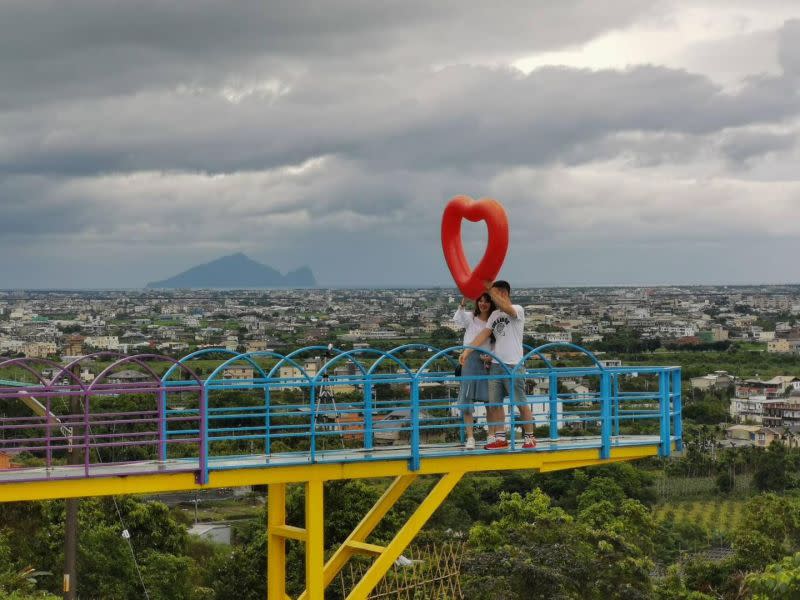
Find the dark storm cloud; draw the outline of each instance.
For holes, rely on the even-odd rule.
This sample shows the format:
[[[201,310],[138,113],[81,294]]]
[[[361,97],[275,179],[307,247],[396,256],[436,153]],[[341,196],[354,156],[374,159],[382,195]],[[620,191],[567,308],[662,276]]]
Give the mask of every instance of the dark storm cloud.
[[[396,283],[441,282],[446,271],[438,256],[437,229],[443,202],[454,194],[497,195],[513,215],[515,254],[510,266],[525,273],[525,256],[558,260],[559,243],[607,244],[628,248],[654,240],[698,240],[712,235],[720,241],[747,234],[786,236],[800,201],[798,186],[747,180],[750,170],[772,161],[790,161],[796,149],[800,71],[800,21],[789,21],[774,35],[778,67],[726,88],[710,74],[646,64],[596,70],[546,66],[526,74],[507,65],[538,51],[567,50],[606,33],[636,26],[639,21],[666,23],[686,5],[671,0],[598,2],[591,0],[489,3],[461,1],[215,2],[14,0],[0,4],[0,250],[25,254],[28,262],[15,274],[36,272],[35,255],[57,259],[66,244],[97,272],[121,272],[102,265],[124,265],[125,281],[133,286],[239,249],[283,268],[326,263],[320,281],[334,283]],[[753,216],[753,205],[768,196],[770,207]],[[396,259],[398,272],[384,276],[385,264]],[[774,0],[770,9],[787,11],[791,5]],[[629,251],[634,271],[638,250]],[[92,285],[120,284],[110,279]]]
[[[510,3],[501,11],[485,9],[482,3],[390,3],[385,11],[370,3],[236,3],[236,10],[220,3],[94,2],[15,2],[3,7],[0,22],[0,94],[42,94],[47,103],[0,111],[0,173],[75,175],[146,170],[195,170],[224,173],[300,163],[313,157],[335,154],[390,167],[402,166],[418,170],[530,164],[613,157],[614,145],[603,141],[627,131],[697,135],[755,123],[775,123],[796,115],[799,105],[792,74],[800,62],[798,22],[788,22],[781,35],[780,54],[785,76],[751,78],[738,92],[725,92],[706,77],[662,67],[642,66],[623,71],[544,68],[525,76],[514,69],[479,66],[453,66],[430,72],[429,63],[453,57],[553,46],[583,39],[614,24],[624,24],[636,14],[625,1],[599,11],[594,3],[572,1],[533,7],[528,2]],[[412,50],[413,60],[364,71],[362,61]],[[237,80],[237,63],[246,72],[253,60],[269,67]],[[39,71],[52,61],[59,63],[56,78]],[[118,77],[129,89],[106,87],[107,77]],[[337,55],[350,58],[351,63],[328,64]],[[478,39],[465,35],[470,27],[483,33]],[[117,53],[130,53],[129,60],[117,61]],[[209,75],[195,77],[196,68]]]
[[[240,75],[279,75],[320,62],[356,72],[370,65],[444,63],[476,56],[505,56],[581,42],[609,28],[626,25],[649,8],[635,0],[620,0],[602,6],[590,0],[563,0],[556,3],[535,3],[519,0],[504,2],[502,8],[483,2],[463,0],[384,2],[357,0],[270,1],[240,0],[234,3],[209,0],[168,2],[153,0],[78,0],[64,3],[58,0],[12,0],[3,4],[0,22],[0,74],[5,85],[0,90],[0,107],[29,102],[57,102],[61,99],[118,94],[181,84],[214,85]]]
[[[350,79],[328,80],[327,96],[323,100],[306,98],[320,84],[312,73],[297,84],[297,88],[277,98],[252,97],[234,104],[217,93],[142,95],[97,100],[0,117],[10,135],[4,144],[0,139],[0,173],[81,174],[162,169],[232,172],[299,163],[317,156],[335,154],[386,167],[405,167],[416,170],[494,165],[541,164],[576,156],[575,148],[624,131],[663,132],[699,135],[758,122],[777,123],[796,115],[800,107],[796,89],[783,77],[765,77],[751,80],[738,92],[727,94],[705,77],[660,67],[639,67],[624,71],[591,71],[562,68],[539,69],[526,76],[515,70],[455,65],[436,72],[408,71],[391,77],[361,78],[361,99],[353,99]],[[599,155],[586,160],[610,157]]]

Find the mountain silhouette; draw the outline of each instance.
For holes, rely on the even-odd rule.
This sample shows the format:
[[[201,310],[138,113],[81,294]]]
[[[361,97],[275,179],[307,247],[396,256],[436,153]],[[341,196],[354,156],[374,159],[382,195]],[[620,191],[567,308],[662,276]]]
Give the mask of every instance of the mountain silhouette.
[[[310,268],[305,266],[283,275],[278,271],[268,266],[255,261],[241,252],[231,255],[222,257],[211,262],[193,267],[168,279],[147,283],[146,288],[260,288],[283,287],[316,287],[316,281]]]

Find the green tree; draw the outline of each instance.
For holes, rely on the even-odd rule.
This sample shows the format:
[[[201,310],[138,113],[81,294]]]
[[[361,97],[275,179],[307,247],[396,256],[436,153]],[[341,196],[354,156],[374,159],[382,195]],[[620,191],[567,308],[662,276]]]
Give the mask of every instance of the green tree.
[[[760,491],[783,491],[793,482],[789,472],[796,469],[797,460],[796,453],[790,453],[784,445],[775,441],[763,452],[758,455],[752,484]]]
[[[758,570],[792,552],[800,550],[800,499],[777,495],[771,493],[759,496],[751,500],[745,505],[743,518],[733,537],[733,546],[736,551],[736,559],[738,567],[748,570]]]
[[[191,558],[187,556],[178,556],[168,553],[153,551],[149,551],[143,554],[140,565],[143,585],[148,591],[148,595],[151,600],[193,600],[195,590],[192,580],[195,566]]]
[[[489,599],[579,597],[580,590],[579,581],[589,576],[585,571],[580,578],[573,575],[588,566],[581,555],[586,553],[587,547],[575,537],[575,528],[570,528],[573,518],[562,509],[551,506],[550,498],[538,489],[524,496],[517,493],[502,493],[498,507],[499,519],[488,525],[479,524],[473,527],[469,535],[470,548],[465,565],[464,587],[469,597]],[[569,565],[574,565],[573,573],[569,573]]]
[[[204,566],[203,575],[205,587],[212,589],[215,600],[263,600],[266,596],[266,542],[265,523],[260,523],[251,527],[252,537],[243,545],[217,550]],[[290,559],[290,576],[302,577],[302,564],[295,561]]]
[[[716,600],[717,596],[713,596],[694,590],[688,588],[676,564],[669,568],[666,576],[658,582],[654,589],[654,600]]]
[[[583,508],[577,520],[561,508],[553,506],[549,497],[539,488],[525,495],[502,493],[498,509],[499,518],[488,525],[478,524],[470,532],[469,541],[470,549],[465,560],[464,589],[468,590],[468,597],[505,599],[542,598],[598,599],[603,598],[647,599],[651,591],[649,573],[652,563],[644,551],[652,546],[649,532],[654,527],[647,508],[637,501],[622,497],[618,485],[607,480],[601,480],[594,484],[578,500]],[[600,497],[604,490],[623,500],[617,506],[606,500],[591,502]]]
[[[587,535],[597,549],[594,568],[605,575],[595,579],[595,588],[608,597],[644,597],[649,591],[649,573],[653,565],[650,558],[655,548],[652,536],[656,528],[651,513],[641,502],[626,497],[617,483],[607,478],[595,478],[578,500],[579,511],[578,521],[588,526]]]
[[[34,567],[21,563],[12,551],[6,535],[0,534],[0,597],[10,600],[54,600],[58,598],[38,589],[39,578],[47,573],[37,571]]]
[[[749,574],[746,579],[746,583],[753,596],[753,600],[800,600],[800,552],[795,554],[784,558],[779,562],[768,565],[763,573]]]
[[[733,489],[734,485],[734,481],[729,471],[725,470],[719,473],[716,478],[715,483],[716,488],[720,493],[725,494],[729,494]]]
[[[736,567],[735,561],[729,560],[715,562],[699,558],[686,560],[682,565],[685,584],[687,589],[710,595],[715,598],[741,598],[741,592],[743,585],[743,572]]]
[[[153,600],[187,600],[191,598],[193,577],[192,560],[185,555],[188,539],[186,527],[173,517],[166,505],[159,502],[145,502],[133,497],[118,497],[115,506],[113,498],[81,501],[79,549],[79,588],[82,597],[132,599],[141,598],[145,587]],[[130,538],[130,546],[123,535],[123,522]]]
[[[447,327],[439,327],[430,333],[430,343],[434,346],[441,349],[461,344],[463,332],[459,333]]]

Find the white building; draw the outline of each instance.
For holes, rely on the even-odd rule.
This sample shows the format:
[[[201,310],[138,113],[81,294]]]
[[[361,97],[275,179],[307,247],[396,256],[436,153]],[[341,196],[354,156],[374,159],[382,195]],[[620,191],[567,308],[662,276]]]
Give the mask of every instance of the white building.
[[[396,331],[375,329],[366,331],[361,329],[355,329],[338,337],[345,341],[354,341],[366,339],[379,340],[397,339],[399,335]]]
[[[0,340],[0,352],[4,353],[18,353],[22,351],[22,347],[27,343],[22,340],[4,338]]]
[[[116,336],[87,336],[84,341],[85,345],[90,348],[101,350],[114,351],[119,350],[120,346],[119,338]]]
[[[551,343],[555,343],[559,342],[564,343],[568,343],[572,342],[572,333],[568,331],[560,331],[558,332],[552,332],[546,333],[544,337],[547,342]]]
[[[602,366],[606,368],[613,368],[622,366],[622,361],[618,359],[606,359],[599,361]]]
[[[704,376],[694,377],[690,379],[691,385],[693,389],[705,390],[712,389],[725,389],[734,383],[734,377],[725,371],[714,371],[716,372]]]
[[[739,422],[744,422],[746,421],[758,424],[762,424],[766,406],[785,402],[785,399],[781,398],[768,399],[766,396],[750,396],[746,398],[737,398],[735,397],[731,399],[730,413],[733,420]]]

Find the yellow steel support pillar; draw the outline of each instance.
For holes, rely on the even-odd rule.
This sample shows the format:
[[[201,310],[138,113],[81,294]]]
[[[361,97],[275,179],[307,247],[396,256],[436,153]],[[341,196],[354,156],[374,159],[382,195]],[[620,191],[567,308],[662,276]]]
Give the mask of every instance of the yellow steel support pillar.
[[[325,586],[323,578],[324,562],[324,514],[323,481],[311,481],[306,483],[305,504],[306,536],[306,589],[308,600],[324,600],[324,594]]]
[[[452,472],[443,476],[432,489],[413,514],[386,548],[375,547],[375,554],[378,554],[377,558],[348,596],[346,600],[365,600],[377,584],[428,520],[433,513],[443,502],[453,488],[463,476],[463,472]]]
[[[268,533],[267,537],[268,567],[267,582],[268,600],[286,600],[290,597],[286,593],[286,539],[293,539],[304,542],[306,546],[305,558],[306,590],[304,596],[311,600],[324,600],[325,583],[323,579],[324,563],[324,517],[323,482],[319,480],[305,483],[305,529],[286,524],[286,484],[270,484],[268,492]]]
[[[267,587],[269,600],[283,600],[287,599],[286,590],[286,536],[282,530],[286,527],[286,483],[269,484],[268,491],[268,508],[267,519],[268,523],[267,540]]]
[[[374,530],[383,518],[396,503],[418,475],[411,474],[397,477],[357,526],[324,566],[323,573],[323,584],[326,588],[355,553],[381,554],[383,548],[365,543],[367,538]],[[309,595],[307,589],[299,596],[297,600],[309,600]]]

